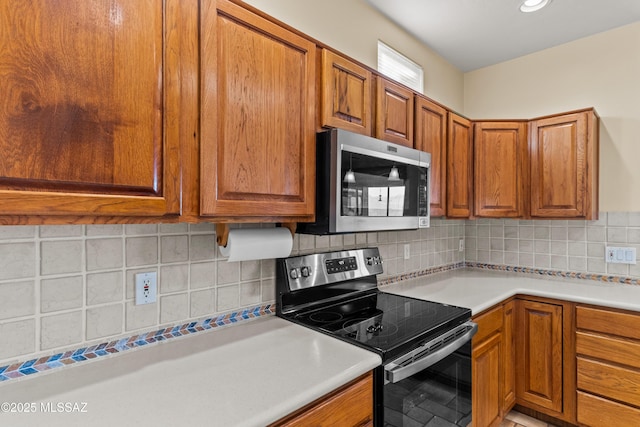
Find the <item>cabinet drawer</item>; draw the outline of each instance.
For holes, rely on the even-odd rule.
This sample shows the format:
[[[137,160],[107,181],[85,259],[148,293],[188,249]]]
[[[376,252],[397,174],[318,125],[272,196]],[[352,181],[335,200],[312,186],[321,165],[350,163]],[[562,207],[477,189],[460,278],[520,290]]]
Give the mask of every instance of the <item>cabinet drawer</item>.
[[[599,332],[636,339],[640,339],[640,315],[623,313],[600,309],[578,306],[576,309],[576,322],[577,328]]]
[[[478,325],[478,330],[472,341],[475,344],[479,343],[492,334],[502,328],[503,324],[503,305],[496,308],[473,319]]]
[[[576,348],[577,354],[588,356],[640,369],[640,343],[611,337],[598,335],[587,332],[577,332],[576,337]]]
[[[581,390],[587,391],[640,407],[640,372],[634,370],[577,357],[577,388]]]
[[[291,416],[272,425],[272,427],[290,427],[315,426],[319,427],[342,426],[361,426],[370,425],[373,418],[373,381],[372,374],[368,374],[353,382],[337,392],[309,405]]]
[[[591,427],[608,427],[612,426],[621,427],[635,427],[640,425],[640,410],[582,392],[578,392],[577,397],[577,419],[580,424]]]

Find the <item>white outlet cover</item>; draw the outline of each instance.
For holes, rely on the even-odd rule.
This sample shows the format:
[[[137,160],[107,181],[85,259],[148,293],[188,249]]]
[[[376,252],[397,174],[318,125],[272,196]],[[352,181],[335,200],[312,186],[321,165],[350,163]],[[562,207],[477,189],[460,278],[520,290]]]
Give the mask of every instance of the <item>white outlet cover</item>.
[[[157,272],[148,272],[144,273],[139,273],[135,274],[135,305],[139,305],[155,303],[157,298]]]
[[[605,255],[605,259],[606,263],[634,264],[636,264],[636,247],[606,247]]]

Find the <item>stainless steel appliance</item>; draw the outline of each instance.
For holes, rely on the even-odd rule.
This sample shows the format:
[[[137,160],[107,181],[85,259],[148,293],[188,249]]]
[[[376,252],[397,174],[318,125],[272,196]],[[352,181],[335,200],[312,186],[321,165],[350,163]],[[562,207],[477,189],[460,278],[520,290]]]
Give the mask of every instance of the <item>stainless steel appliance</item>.
[[[372,231],[426,228],[430,224],[429,206],[430,167],[431,157],[428,153],[339,129],[332,129],[317,134],[316,173],[316,223],[298,223],[298,232],[312,234],[325,234]]]
[[[291,257],[277,260],[276,290],[277,298],[276,311],[278,316],[380,354],[384,364],[374,371],[374,426],[468,426],[471,422],[471,339],[477,330],[477,325],[470,321],[471,311],[467,309],[383,292],[378,289],[376,276],[383,271],[381,258],[377,247]]]

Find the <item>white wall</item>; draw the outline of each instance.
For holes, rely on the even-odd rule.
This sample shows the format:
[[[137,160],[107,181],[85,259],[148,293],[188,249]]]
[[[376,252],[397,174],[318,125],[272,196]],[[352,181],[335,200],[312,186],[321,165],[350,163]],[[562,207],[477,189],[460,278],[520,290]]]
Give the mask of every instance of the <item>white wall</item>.
[[[593,106],[600,116],[600,211],[640,211],[640,101],[640,23],[632,24],[489,67],[466,73],[464,77],[464,113],[473,119],[490,118],[529,118]]]
[[[394,24],[363,0],[244,0],[248,3],[320,41],[375,69],[377,64],[377,39],[382,40],[422,65],[425,70],[425,94],[454,110],[474,119],[519,118],[532,118],[580,108],[595,107],[601,118],[600,135],[600,211],[640,211],[640,168],[637,164],[640,153],[640,85],[635,79],[640,76],[640,23],[636,23],[492,66],[464,74],[409,34]]]
[[[377,40],[381,40],[423,66],[425,73],[425,94],[431,98],[462,114],[463,104],[463,73],[405,31],[389,20],[363,0],[244,0],[250,4],[281,21],[367,65],[377,70]]]

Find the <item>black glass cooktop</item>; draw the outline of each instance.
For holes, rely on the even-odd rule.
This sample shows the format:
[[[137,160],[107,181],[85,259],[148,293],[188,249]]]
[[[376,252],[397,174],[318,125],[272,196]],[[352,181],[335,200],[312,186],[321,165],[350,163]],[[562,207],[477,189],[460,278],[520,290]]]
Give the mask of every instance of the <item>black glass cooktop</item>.
[[[378,352],[386,359],[406,350],[406,346],[416,346],[425,340],[430,339],[470,319],[472,312],[468,309],[378,291],[358,298],[317,309],[294,314],[291,320]]]

